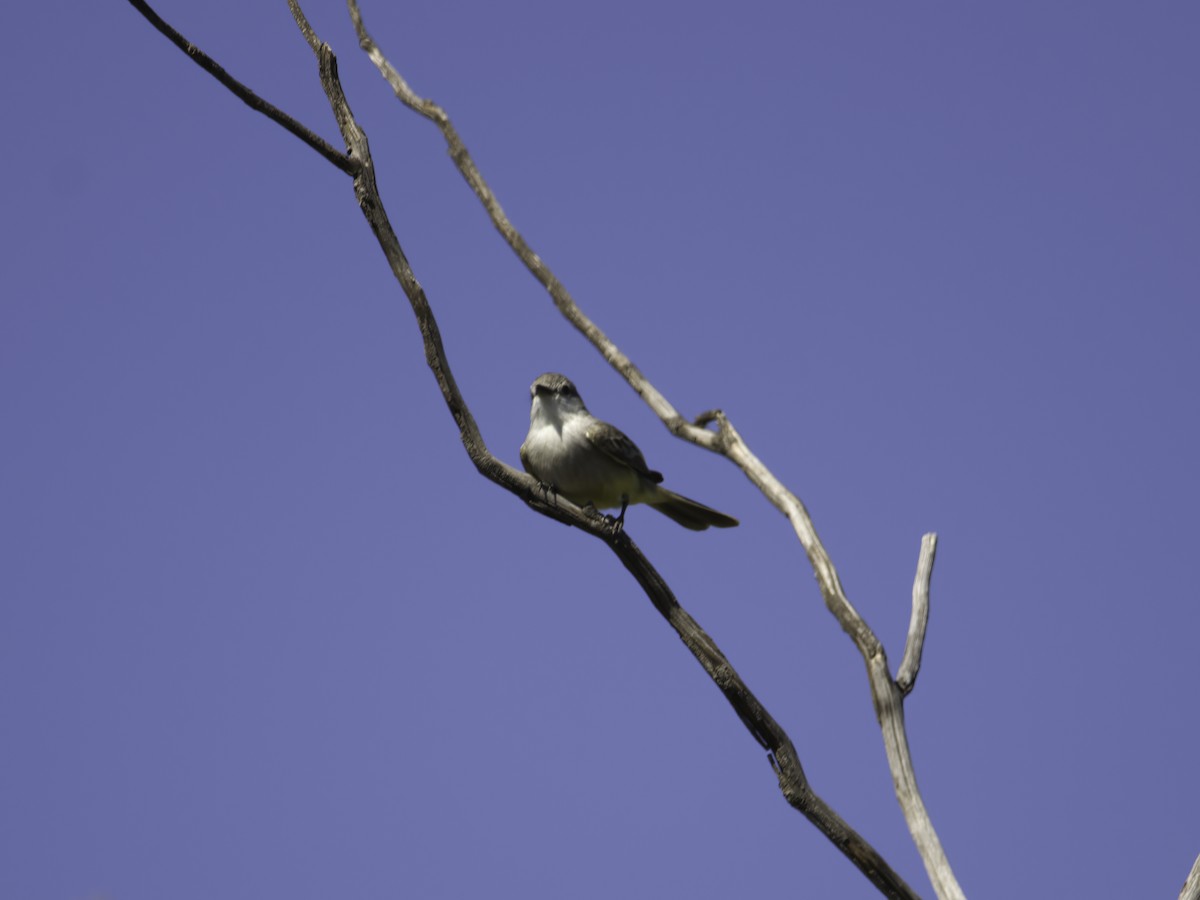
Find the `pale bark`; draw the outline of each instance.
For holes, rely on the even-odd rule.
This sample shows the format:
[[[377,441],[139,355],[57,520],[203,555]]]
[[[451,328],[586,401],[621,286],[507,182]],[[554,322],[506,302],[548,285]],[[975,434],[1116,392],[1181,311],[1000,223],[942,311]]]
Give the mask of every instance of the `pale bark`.
[[[1198,856],[1183,886],[1179,895],[1179,900],[1200,900],[1200,856]]]
[[[390,224],[377,188],[367,136],[352,114],[338,78],[336,57],[311,27],[296,0],[287,0],[298,26],[317,58],[320,80],[348,150],[343,155],[225,73],[221,68],[157,16],[143,0],[129,0],[155,27],[246,103],[286,127],[353,179],[355,197],[414,312],[424,344],[426,359],[459,432],[465,451],[482,475],[518,496],[537,512],[578,528],[606,542],[721,691],[751,734],[766,750],[786,799],[824,833],[886,897],[917,898],[917,894],[891,869],[881,856],[810,789],[791,739],[755,697],[714,642],[676,600],[669,587],[624,531],[613,527],[607,519],[588,514],[562,498],[548,497],[535,480],[491,455],[471,413],[454,380],[433,312]],[[697,429],[715,439],[719,435]]]
[[[586,316],[563,285],[512,224],[474,162],[446,112],[434,102],[416,94],[367,32],[356,0],[346,0],[361,46],[401,101],[439,127],[455,165],[484,206],[499,233],[547,291],[555,305],[643,399],[674,435],[729,458],[789,520],[812,566],[826,604],[863,656],[897,798],[934,889],[942,900],[957,900],[964,897],[918,790],[904,722],[903,699],[912,689],[919,668],[928,616],[929,585],[936,546],[936,534],[924,535],[914,591],[912,617],[906,649],[899,676],[893,680],[882,644],[847,598],[834,566],[817,535],[814,524],[800,499],[783,485],[753,453],[724,414],[719,409],[702,414],[690,424],[600,328]]]

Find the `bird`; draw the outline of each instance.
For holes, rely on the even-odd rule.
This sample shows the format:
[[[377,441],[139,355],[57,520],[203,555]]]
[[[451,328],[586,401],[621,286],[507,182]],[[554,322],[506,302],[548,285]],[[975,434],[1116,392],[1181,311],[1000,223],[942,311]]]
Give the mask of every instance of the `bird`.
[[[593,416],[585,406],[573,382],[559,373],[546,373],[536,377],[531,386],[530,428],[519,452],[524,469],[549,490],[584,508],[609,509],[620,507],[621,511],[615,522],[619,530],[623,525],[626,508],[631,504],[645,503],[689,530],[701,531],[711,527],[726,528],[737,526],[739,520],[660,486],[664,475],[649,468],[639,447],[616,427]]]

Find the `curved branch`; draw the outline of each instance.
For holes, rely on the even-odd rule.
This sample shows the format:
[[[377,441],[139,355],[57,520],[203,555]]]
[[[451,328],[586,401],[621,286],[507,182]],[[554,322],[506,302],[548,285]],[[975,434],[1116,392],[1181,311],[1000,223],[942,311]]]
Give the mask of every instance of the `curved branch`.
[[[449,154],[461,174],[483,205],[497,230],[535,278],[547,291],[560,313],[570,321],[639,394],[671,431],[701,445],[714,449],[715,436],[710,432],[691,426],[593,321],[584,314],[565,287],[530,247],[508,218],[496,197],[480,173],[467,148],[444,110],[434,102],[419,97],[386,58],[366,30],[356,0],[346,0],[362,48],[381,73],[401,102],[436,125],[442,133]]]
[[[305,18],[297,0],[287,0],[298,26],[317,57],[320,79],[349,151],[342,159],[353,161],[355,196],[415,314],[423,341],[427,362],[459,430],[464,449],[481,474],[516,495],[536,511],[602,539],[610,547],[712,679],[755,739],[766,749],[786,800],[816,825],[888,898],[917,898],[915,893],[871,846],[810,789],[792,741],[752,693],[712,639],[679,604],[667,584],[624,531],[612,527],[607,518],[590,515],[560,497],[551,503],[533,478],[508,466],[488,451],[478,427],[453,378],[434,314],[391,226],[378,191],[367,138],[351,112],[338,77],[336,59],[330,47],[319,39]],[[129,0],[149,18],[154,13],[140,0]],[[191,55],[191,44],[178,44]],[[217,79],[238,94],[227,80]]]
[[[416,94],[383,54],[366,30],[356,0],[346,0],[361,46],[403,103],[438,126],[457,168],[484,206],[498,232],[547,291],[556,307],[625,379],[674,435],[728,457],[789,520],[814,570],[827,607],[854,642],[866,664],[871,689],[898,798],[912,836],[938,896],[946,900],[964,898],[917,789],[902,714],[903,695],[890,674],[883,645],[847,598],[834,566],[803,503],[774,476],[751,451],[719,409],[704,414],[690,424],[577,305],[571,295],[510,222],[444,110],[435,103]],[[704,426],[716,422],[716,432]]]

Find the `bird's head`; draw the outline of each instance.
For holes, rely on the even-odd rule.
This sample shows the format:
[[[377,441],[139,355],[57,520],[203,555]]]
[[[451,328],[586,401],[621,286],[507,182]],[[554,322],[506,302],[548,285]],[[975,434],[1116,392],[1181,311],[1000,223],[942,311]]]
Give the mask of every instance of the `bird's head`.
[[[587,411],[573,383],[563,375],[556,373],[545,373],[536,378],[530,388],[532,403],[532,416],[537,417],[540,413],[551,419],[558,419],[565,415]]]

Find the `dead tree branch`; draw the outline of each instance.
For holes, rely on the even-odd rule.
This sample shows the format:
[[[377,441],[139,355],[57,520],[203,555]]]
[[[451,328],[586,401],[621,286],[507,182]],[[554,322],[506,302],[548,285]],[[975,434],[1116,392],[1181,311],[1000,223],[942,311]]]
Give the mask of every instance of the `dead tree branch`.
[[[937,535],[930,533],[923,536],[912,594],[912,611],[904,653],[896,679],[896,683],[905,697],[913,688],[919,671],[928,621],[930,584],[936,553]]]
[[[143,0],[129,0],[132,6],[158,30],[206,72],[212,76],[252,109],[263,114],[302,140],[342,171],[351,175],[355,174],[357,164],[352,160],[292,117],[260,97],[236,79],[166,22]]]
[[[674,435],[729,458],[789,520],[812,566],[828,609],[854,642],[864,660],[896,792],[915,844],[938,896],[944,900],[964,898],[918,790],[904,723],[903,698],[911,691],[919,665],[927,618],[928,594],[936,535],[925,535],[917,580],[926,586],[919,599],[914,593],[913,621],[901,674],[904,680],[892,676],[882,644],[848,599],[834,566],[802,501],[782,484],[752,452],[721,410],[709,411],[690,424],[580,308],[563,285],[512,224],[474,162],[446,112],[435,103],[417,95],[385,56],[367,31],[356,0],[346,0],[362,48],[403,103],[437,125],[457,168],[484,206],[497,230],[550,296],[554,304],[644,400]],[[716,423],[716,432],[705,426]]]
[[[142,0],[128,0],[150,22],[240,98],[299,137],[353,178],[355,196],[414,312],[424,344],[426,359],[459,432],[465,451],[482,475],[514,494],[541,514],[581,529],[607,543],[728,700],[749,731],[767,751],[786,800],[810,820],[888,897],[916,899],[917,895],[885,862],[879,854],[810,789],[791,739],[756,698],[712,640],[678,602],[666,583],[625,532],[613,529],[605,519],[589,515],[562,498],[550,503],[535,480],[498,460],[487,449],[477,425],[454,380],[434,314],[390,224],[377,188],[367,137],[352,114],[338,77],[336,56],[311,27],[296,0],[287,0],[298,26],[317,58],[320,80],[348,150],[341,155],[307,129],[242,85],[166,24]]]
[[[1179,896],[1179,900],[1200,900],[1200,856],[1198,856],[1182,888]]]

